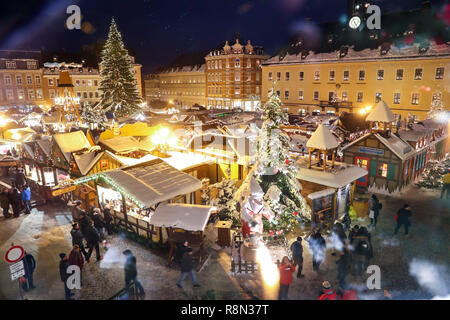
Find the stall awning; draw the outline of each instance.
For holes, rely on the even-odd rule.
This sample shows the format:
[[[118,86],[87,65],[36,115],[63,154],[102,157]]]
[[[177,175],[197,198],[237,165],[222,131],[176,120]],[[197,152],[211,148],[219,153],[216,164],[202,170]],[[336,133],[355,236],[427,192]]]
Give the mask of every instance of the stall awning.
[[[211,206],[184,204],[162,204],[157,207],[151,218],[149,223],[155,226],[162,227],[166,227],[179,228],[188,231],[204,231],[212,211],[216,210],[216,208]]]
[[[126,167],[97,174],[101,177],[106,178],[105,181],[118,191],[125,193],[133,197],[143,208],[148,208],[160,202],[166,201],[181,195],[188,194],[196,191],[201,188],[202,184],[200,180],[173,167],[160,159],[156,159],[139,165],[131,167]]]

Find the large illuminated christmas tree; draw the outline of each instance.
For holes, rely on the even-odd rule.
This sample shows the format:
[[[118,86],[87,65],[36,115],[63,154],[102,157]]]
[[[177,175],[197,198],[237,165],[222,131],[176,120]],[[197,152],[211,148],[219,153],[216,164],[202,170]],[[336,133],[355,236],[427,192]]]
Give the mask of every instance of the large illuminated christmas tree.
[[[301,186],[297,179],[297,168],[294,162],[289,158],[289,138],[287,134],[280,130],[281,125],[288,123],[288,115],[282,111],[280,98],[272,91],[268,101],[264,106],[263,124],[258,139],[256,161],[254,168],[249,175],[239,191],[243,202],[241,213],[242,220],[252,229],[252,225],[262,233],[260,223],[252,221],[253,216],[262,222],[264,231],[271,235],[292,231],[298,223],[298,218],[304,222],[311,222],[311,210],[300,192]],[[261,215],[267,218],[262,219]]]
[[[100,69],[101,80],[99,89],[102,93],[101,105],[105,110],[114,112],[116,116],[131,115],[141,110],[141,98],[138,89],[137,81],[133,74],[132,61],[124,44],[120,33],[117,28],[115,21],[112,19],[109,32],[108,37],[102,52],[102,60],[100,64],[101,70]]]

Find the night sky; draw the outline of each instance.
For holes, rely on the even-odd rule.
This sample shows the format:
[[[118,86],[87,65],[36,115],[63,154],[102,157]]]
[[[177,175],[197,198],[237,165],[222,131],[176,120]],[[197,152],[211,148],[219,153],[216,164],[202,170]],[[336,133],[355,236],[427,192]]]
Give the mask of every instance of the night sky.
[[[274,54],[296,31],[304,26],[304,18],[311,18],[314,23],[345,19],[347,0],[218,0],[122,0],[118,1],[106,0],[66,0],[38,1],[30,0],[3,0],[0,15],[0,49],[36,49],[59,50],[63,48],[69,51],[80,52],[82,45],[88,45],[106,39],[111,17],[115,18],[126,45],[136,52],[137,62],[143,64],[144,72],[148,72],[160,66],[168,64],[179,54],[215,48],[227,39],[232,40],[238,31],[244,39],[250,39],[254,45],[262,45],[268,54]],[[381,6],[382,12],[403,10],[420,6],[421,0],[380,0],[372,2]],[[64,25],[67,18],[66,7],[76,3],[81,9],[83,26],[82,30],[67,30]],[[439,7],[445,1],[432,1],[433,5]]]

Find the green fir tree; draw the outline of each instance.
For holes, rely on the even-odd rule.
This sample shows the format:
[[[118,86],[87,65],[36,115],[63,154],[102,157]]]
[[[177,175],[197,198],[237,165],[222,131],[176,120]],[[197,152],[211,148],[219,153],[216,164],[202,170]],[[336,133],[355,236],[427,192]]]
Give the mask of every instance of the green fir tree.
[[[102,93],[101,105],[105,110],[114,112],[117,117],[133,114],[140,111],[141,107],[141,98],[139,94],[137,82],[133,74],[132,61],[124,44],[120,33],[117,28],[115,21],[112,19],[109,32],[108,37],[102,52],[102,59],[100,65],[100,69],[101,80],[99,89]]]
[[[275,217],[270,223],[268,220],[263,220],[264,226],[264,230],[270,234],[279,234],[292,231],[298,223],[297,217],[306,223],[311,221],[311,210],[306,201],[300,193],[301,186],[297,179],[297,168],[294,162],[289,158],[289,138],[287,134],[280,129],[281,125],[288,124],[288,115],[281,110],[281,102],[277,94],[272,90],[268,101],[264,106],[263,124],[258,138],[257,149],[257,157],[255,174],[265,194],[264,199],[265,203]]]

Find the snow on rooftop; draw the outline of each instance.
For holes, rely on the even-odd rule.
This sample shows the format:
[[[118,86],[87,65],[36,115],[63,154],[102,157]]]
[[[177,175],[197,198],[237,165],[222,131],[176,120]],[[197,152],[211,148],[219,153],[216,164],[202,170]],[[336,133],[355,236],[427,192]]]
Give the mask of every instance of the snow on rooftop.
[[[391,134],[389,138],[384,137],[379,134],[375,134],[376,137],[385,145],[395,154],[401,159],[406,159],[414,153],[415,153],[415,149],[411,147],[411,145],[396,135],[395,134]]]
[[[319,126],[307,142],[306,146],[310,148],[313,148],[323,150],[327,150],[337,148],[339,144],[339,142],[327,127],[326,127],[322,124],[319,125]]]
[[[172,203],[174,204],[162,204],[158,206],[150,219],[149,223],[159,227],[166,227],[179,228],[188,231],[204,231],[212,211],[216,210],[217,207],[200,205],[184,204]]]
[[[386,123],[395,121],[395,117],[390,109],[383,99],[376,104],[376,105],[366,117],[366,121],[373,121],[386,122]]]

